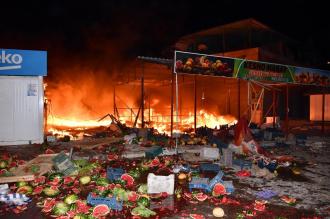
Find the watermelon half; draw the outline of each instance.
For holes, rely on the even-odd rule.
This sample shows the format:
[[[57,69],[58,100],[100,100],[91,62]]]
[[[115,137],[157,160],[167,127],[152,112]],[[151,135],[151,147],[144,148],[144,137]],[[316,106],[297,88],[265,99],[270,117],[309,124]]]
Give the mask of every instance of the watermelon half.
[[[206,218],[202,215],[198,214],[190,214],[190,216],[189,214],[190,218],[195,219],[204,219]]]
[[[110,213],[110,210],[108,206],[104,204],[100,204],[100,205],[95,206],[93,210],[92,216],[96,218],[102,217],[105,216]]]
[[[213,196],[218,197],[223,195],[226,194],[226,189],[224,185],[220,183],[216,183],[213,188],[212,193]]]
[[[204,201],[209,197],[207,195],[201,192],[202,193],[198,193],[193,196],[199,201]]]
[[[129,187],[133,186],[135,181],[134,182],[134,178],[128,174],[123,174],[121,177],[122,180],[126,181],[126,185]]]

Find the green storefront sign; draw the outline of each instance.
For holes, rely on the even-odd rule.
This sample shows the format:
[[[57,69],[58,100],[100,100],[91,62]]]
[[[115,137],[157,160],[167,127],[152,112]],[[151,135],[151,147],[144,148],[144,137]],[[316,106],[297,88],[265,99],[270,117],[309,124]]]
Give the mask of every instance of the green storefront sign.
[[[263,62],[241,59],[194,53],[175,51],[175,61],[174,72],[180,74],[197,74],[215,76],[240,78],[248,80],[252,80],[270,82],[280,82],[291,83],[308,84],[326,86],[330,86],[330,72],[323,70],[307,68],[285,65]]]

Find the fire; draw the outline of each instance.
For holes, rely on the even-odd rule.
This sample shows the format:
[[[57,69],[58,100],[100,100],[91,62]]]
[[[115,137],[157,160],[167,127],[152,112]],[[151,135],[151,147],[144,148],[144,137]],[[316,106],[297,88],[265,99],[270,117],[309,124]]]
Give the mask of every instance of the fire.
[[[110,117],[100,120],[104,116],[110,114],[114,115],[121,123],[125,124],[129,127],[141,127],[141,113],[139,109],[141,101],[141,89],[140,85],[120,84],[112,83],[108,79],[108,75],[95,72],[92,74],[85,73],[85,77],[73,78],[66,78],[72,75],[79,75],[68,72],[60,73],[64,78],[59,81],[54,82],[50,81],[45,87],[45,103],[49,104],[46,109],[47,111],[47,129],[53,133],[61,136],[68,135],[75,137],[79,131],[88,133],[87,129],[91,129],[99,127],[108,127],[112,121]],[[171,116],[170,112],[171,100],[171,87],[169,83],[164,86],[153,86],[145,82],[147,84],[145,90],[144,115],[145,127],[157,129],[159,133],[163,133],[170,134],[171,128]],[[206,126],[210,128],[214,128],[223,125],[232,125],[237,122],[235,117],[228,115],[222,115],[218,112],[224,112],[215,107],[211,108],[211,104],[207,105],[204,93],[207,92],[203,90],[202,100],[197,105],[203,109],[197,111],[197,127]],[[180,110],[177,122],[176,110],[173,113],[173,132],[184,132],[193,131],[194,125],[194,118],[192,98],[189,98],[189,86],[185,89],[182,89],[182,95],[186,96],[180,106],[184,106]],[[215,97],[211,91],[208,93],[208,102],[219,106],[221,99],[217,99],[219,95]],[[93,77],[94,73],[98,77]]]
[[[103,126],[108,126],[112,123],[110,118],[105,119],[101,121],[96,120],[80,120],[76,118],[61,118],[54,116],[48,116],[48,126],[58,127],[73,128],[76,130],[80,130],[82,131],[88,128]],[[197,115],[197,127],[206,126],[212,128],[218,127],[222,125],[233,125],[238,121],[232,116],[218,116],[214,114],[206,112],[205,110],[200,110]],[[171,117],[166,116],[156,113],[154,109],[150,109],[150,122],[146,117],[145,119],[147,127],[152,127],[156,129],[159,133],[163,133],[170,134]],[[179,132],[183,132],[185,130],[193,128],[194,122],[194,115],[190,112],[188,116],[180,116],[178,121],[179,127]],[[61,131],[51,127],[48,131],[61,136],[68,135],[73,138],[69,131],[61,130]],[[120,120],[121,122],[129,126],[133,125],[131,119],[126,119],[130,116],[127,114],[122,114]],[[176,127],[176,117],[177,116],[173,115],[174,122],[173,127],[173,131]],[[144,112],[147,114],[149,109]],[[139,119],[137,123],[141,123]]]
[[[82,120],[75,118],[61,118],[54,116],[49,116],[48,119],[48,125],[64,127],[76,128],[77,129],[82,128],[80,129],[95,127],[102,126],[106,126],[110,125],[111,121],[110,119],[106,119],[98,122],[97,120]]]

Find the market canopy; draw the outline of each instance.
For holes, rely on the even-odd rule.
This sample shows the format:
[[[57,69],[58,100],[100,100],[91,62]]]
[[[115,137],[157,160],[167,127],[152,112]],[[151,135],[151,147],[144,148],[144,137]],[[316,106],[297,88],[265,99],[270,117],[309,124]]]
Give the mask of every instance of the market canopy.
[[[233,58],[211,55],[178,51],[175,51],[175,55],[174,72],[178,74],[192,74],[216,76],[236,78],[242,78],[240,79],[268,82],[276,82],[302,84],[309,85],[330,86],[330,71],[301,67],[286,65],[250,60],[245,59]]]

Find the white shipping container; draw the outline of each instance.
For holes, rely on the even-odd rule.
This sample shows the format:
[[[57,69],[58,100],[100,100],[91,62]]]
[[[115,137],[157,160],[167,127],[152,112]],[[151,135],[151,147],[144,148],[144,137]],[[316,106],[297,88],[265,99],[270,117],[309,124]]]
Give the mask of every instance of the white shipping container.
[[[43,119],[44,99],[43,76],[0,76],[0,145],[16,145],[20,144],[43,143]]]

